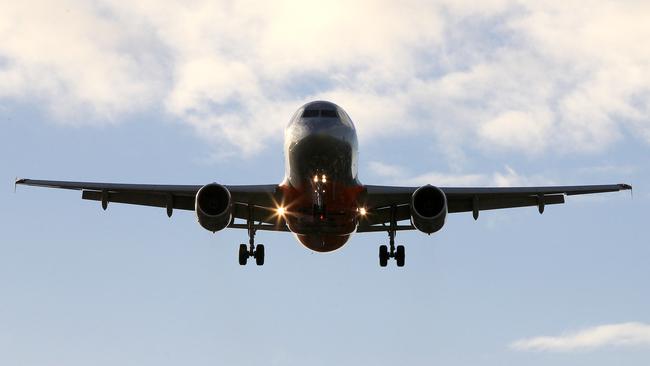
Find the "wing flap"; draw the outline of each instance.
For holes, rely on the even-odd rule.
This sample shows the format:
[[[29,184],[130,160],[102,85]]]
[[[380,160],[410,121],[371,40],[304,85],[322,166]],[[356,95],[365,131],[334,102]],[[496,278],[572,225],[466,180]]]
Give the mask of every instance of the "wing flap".
[[[391,216],[391,206],[386,206],[372,210],[368,210],[366,217],[361,219],[359,225],[366,225],[370,226],[390,222]],[[410,205],[406,204],[402,204],[395,207],[395,217],[396,221],[410,220]]]
[[[528,196],[557,194],[574,195],[613,192],[624,190],[629,190],[633,187],[627,184],[610,184],[606,185],[593,185],[571,186],[556,186],[534,187],[440,187],[448,197],[472,197],[476,195],[481,196]]]
[[[564,195],[556,195],[526,196],[516,196],[496,197],[478,198],[478,211],[511,208],[534,206],[539,206],[541,202],[543,205],[560,204],[565,203]],[[474,198],[466,198],[464,199],[449,199],[448,206],[448,213],[469,212],[474,210]]]
[[[388,227],[383,225],[359,225],[357,228],[357,233],[376,232],[386,232],[388,229]],[[397,231],[410,230],[414,230],[415,228],[414,226],[410,225],[398,225],[393,228]]]
[[[284,224],[280,224],[276,225],[272,224],[258,224],[253,226],[254,230],[268,231],[290,232],[289,228]],[[246,224],[230,223],[227,228],[244,229],[248,229],[248,225]]]
[[[129,192],[106,192],[106,198],[108,202],[113,202],[127,204],[131,204],[155,207],[167,208],[169,201],[169,196],[172,195],[172,207],[175,209],[190,210],[190,211],[194,210],[194,198],[187,196],[159,193]],[[105,198],[102,192],[98,191],[82,190],[82,199],[97,201],[101,201]]]
[[[22,185],[64,189],[79,190],[105,191],[122,192],[136,192],[159,193],[171,193],[177,195],[187,195],[194,196],[202,186],[198,185],[167,185],[145,184],[104,183],[96,182],[76,182],[24,179],[19,179],[14,183]]]
[[[281,193],[278,189],[278,184],[267,184],[265,185],[224,185],[230,192],[232,196],[233,202],[269,208],[274,208],[277,206],[277,202],[281,202],[281,197],[277,196]]]
[[[267,207],[239,203],[235,203],[233,206],[232,213],[233,217],[239,219],[246,220],[250,217],[254,222],[263,223],[267,223],[275,226],[280,225],[284,225],[284,220],[280,219],[276,214],[275,210],[271,208]]]

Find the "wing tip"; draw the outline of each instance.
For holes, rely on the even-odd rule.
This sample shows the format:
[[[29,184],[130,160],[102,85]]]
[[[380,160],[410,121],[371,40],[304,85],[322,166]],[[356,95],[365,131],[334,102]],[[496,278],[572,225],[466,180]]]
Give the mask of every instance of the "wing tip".
[[[621,190],[632,190],[632,186],[629,184],[622,183],[618,185]]]
[[[20,178],[16,177],[14,183],[14,193],[16,193],[17,185],[20,184],[24,184],[26,181],[26,179],[22,178]]]

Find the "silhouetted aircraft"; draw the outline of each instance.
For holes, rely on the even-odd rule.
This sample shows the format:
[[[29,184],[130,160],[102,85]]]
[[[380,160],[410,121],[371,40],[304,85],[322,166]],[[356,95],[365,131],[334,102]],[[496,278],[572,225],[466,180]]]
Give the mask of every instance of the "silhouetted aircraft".
[[[285,131],[285,178],[281,184],[247,185],[223,185],[216,183],[204,185],[160,185],[77,182],[18,179],[15,184],[81,190],[83,199],[100,201],[104,210],[112,202],[160,207],[165,208],[170,218],[174,209],[195,211],[200,225],[213,233],[228,228],[248,229],[249,245],[241,244],[239,248],[239,264],[245,265],[249,257],[254,257],[258,266],[264,263],[264,245],[255,245],[255,235],[258,230],[267,230],[292,232],[305,247],[318,252],[334,251],[345,244],[352,233],[388,232],[390,245],[379,246],[379,261],[381,266],[386,266],[389,258],[395,258],[397,266],[404,266],[405,252],[403,245],[395,246],[396,232],[402,230],[417,230],[429,234],[439,231],[444,225],[448,213],[471,212],[476,220],[480,211],[535,205],[542,214],[546,205],[564,203],[564,196],[629,190],[632,186],[624,184],[530,187],[439,187],[431,185],[408,187],[365,185],[358,180],[358,145],[356,131],[351,119],[341,107],[327,101],[317,101],[306,104],[296,111]]]

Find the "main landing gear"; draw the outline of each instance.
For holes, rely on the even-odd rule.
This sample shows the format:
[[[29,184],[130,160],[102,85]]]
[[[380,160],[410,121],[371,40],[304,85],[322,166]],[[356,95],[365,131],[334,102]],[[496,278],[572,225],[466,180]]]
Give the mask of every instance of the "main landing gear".
[[[260,266],[264,264],[265,251],[265,247],[261,244],[255,245],[254,241],[255,229],[251,228],[249,230],[249,245],[244,244],[240,244],[239,249],[239,265],[246,265],[249,257],[254,257],[257,265]]]
[[[388,262],[388,258],[394,258],[398,267],[403,267],[405,263],[405,249],[403,245],[395,246],[396,226],[397,228],[396,219],[396,207],[392,205],[391,210],[391,216],[390,225],[388,229],[389,240],[390,248],[385,245],[380,245],[379,250],[379,263],[381,267],[386,267]]]
[[[257,265],[260,266],[264,264],[265,251],[265,247],[261,244],[255,245],[254,239],[256,232],[252,218],[252,206],[249,206],[249,219],[247,220],[249,239],[249,245],[244,244],[240,244],[239,249],[239,254],[238,256],[240,265],[246,265],[249,257],[254,257]]]
[[[390,240],[390,249],[385,245],[380,245],[379,250],[379,262],[381,267],[386,267],[388,262],[388,258],[394,258],[398,267],[403,267],[405,263],[405,247],[402,245],[395,246],[394,242],[395,232],[389,232]]]

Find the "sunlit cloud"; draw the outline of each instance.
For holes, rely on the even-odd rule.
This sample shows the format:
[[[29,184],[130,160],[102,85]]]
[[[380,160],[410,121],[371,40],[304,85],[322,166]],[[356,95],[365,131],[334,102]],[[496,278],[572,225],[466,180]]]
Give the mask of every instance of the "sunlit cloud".
[[[441,186],[477,186],[484,185],[505,187],[539,185],[552,184],[553,181],[540,175],[528,176],[519,173],[511,167],[507,165],[503,167],[503,170],[490,173],[478,173],[448,172],[432,171],[418,174],[409,171],[401,166],[393,165],[381,162],[374,161],[369,163],[369,171],[387,184],[408,185],[416,186],[429,184]]]
[[[118,123],[133,114],[155,112],[192,127],[200,137],[215,144],[222,154],[238,153],[255,154],[282,137],[282,129],[294,110],[303,103],[315,99],[330,99],[347,109],[356,123],[362,141],[427,133],[449,160],[457,161],[465,145],[487,151],[509,151],[529,154],[601,151],[629,136],[650,142],[650,49],[641,46],[650,36],[650,24],[644,17],[650,10],[647,2],[596,2],[587,7],[580,1],[524,2],[507,0],[476,2],[444,0],[434,2],[400,1],[319,2],[290,0],[265,3],[249,1],[145,1],[129,2],[106,0],[90,3],[78,0],[5,2],[0,13],[0,99],[34,104],[60,123],[76,125]],[[476,177],[463,177],[468,184]]]
[[[615,346],[620,347],[627,346],[650,347],[650,325],[645,323],[629,322],[630,323],[610,324],[593,327],[578,331],[557,336],[547,336],[537,337],[519,340],[510,344],[510,348],[520,351],[531,351],[564,352],[583,350],[591,350],[604,347]]]
[[[371,161],[369,164],[370,171],[377,175],[381,177],[388,178],[398,178],[406,174],[407,174],[405,168],[395,165],[385,163],[377,161]]]

